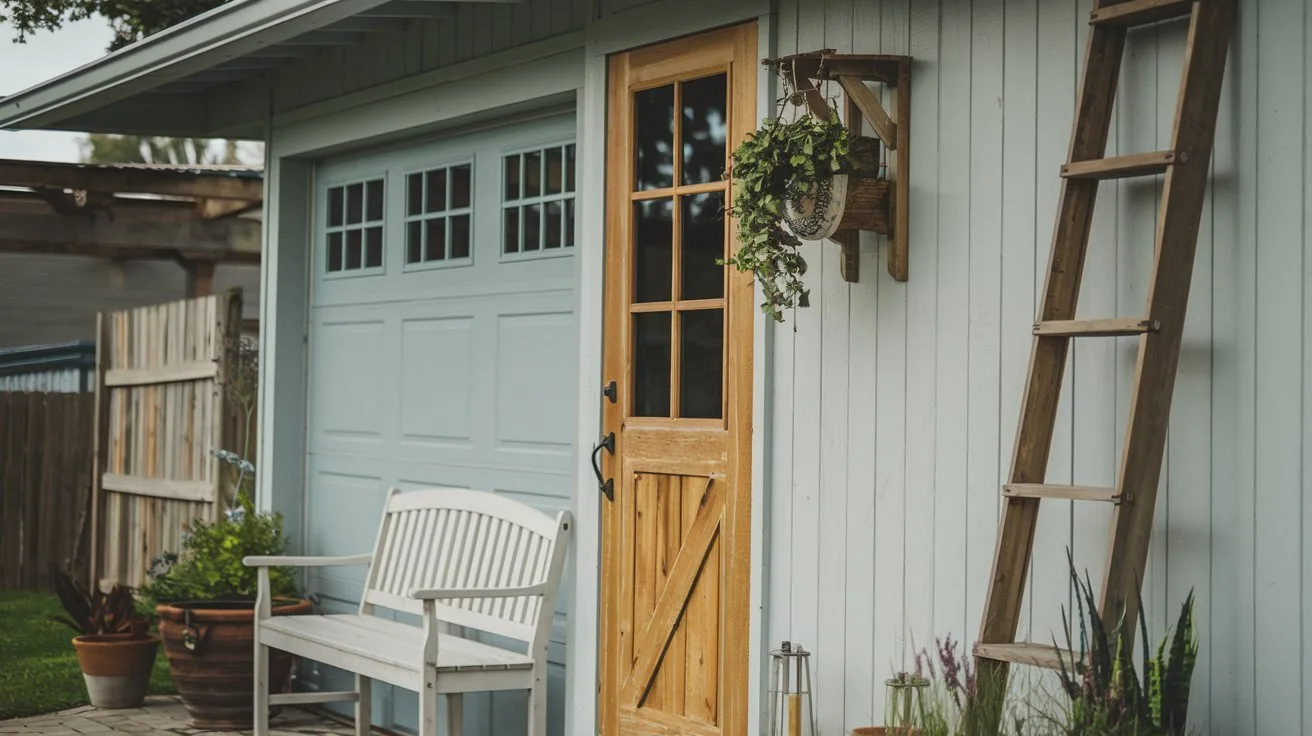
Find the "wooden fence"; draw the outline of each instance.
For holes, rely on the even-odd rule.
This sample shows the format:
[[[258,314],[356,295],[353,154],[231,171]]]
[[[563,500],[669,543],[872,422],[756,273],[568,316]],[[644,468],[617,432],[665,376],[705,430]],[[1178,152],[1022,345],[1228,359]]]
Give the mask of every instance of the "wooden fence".
[[[98,452],[93,523],[96,579],[102,583],[143,584],[151,558],[164,551],[180,552],[181,533],[192,519],[216,519],[222,508],[226,474],[212,452],[228,448],[235,430],[234,413],[225,399],[225,379],[240,327],[240,291],[100,315],[97,379]]]
[[[87,577],[90,536],[93,395],[87,393],[0,393],[0,590],[52,588],[52,564],[84,581]]]

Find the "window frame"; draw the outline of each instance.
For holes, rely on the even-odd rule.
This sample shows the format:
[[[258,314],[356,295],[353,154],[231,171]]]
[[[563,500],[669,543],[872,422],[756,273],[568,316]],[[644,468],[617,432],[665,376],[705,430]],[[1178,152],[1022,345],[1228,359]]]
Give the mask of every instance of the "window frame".
[[[381,276],[388,272],[388,182],[392,173],[390,169],[384,168],[324,182],[319,192],[321,207],[315,216],[318,235],[316,239],[320,256],[316,260],[321,278],[325,280],[338,280]],[[382,184],[382,217],[378,220],[367,220],[367,195],[362,203],[362,220],[358,223],[346,223],[346,208],[349,206],[343,198],[343,223],[335,226],[329,224],[331,213],[331,191],[337,189],[347,190],[355,184],[364,185],[366,193],[368,182],[377,181]],[[345,245],[346,233],[356,230],[362,232],[362,248],[367,249],[363,233],[375,226],[381,228],[382,234],[381,262],[379,266],[352,268],[345,267]],[[343,234],[343,268],[334,271],[329,268],[329,242],[332,234]],[[362,251],[362,264],[366,251]]]
[[[515,262],[572,256],[578,247],[577,229],[578,215],[578,171],[579,149],[576,137],[570,136],[540,143],[503,149],[499,154],[497,162],[498,182],[497,226],[498,234],[497,249],[499,262]],[[506,226],[506,211],[512,207],[519,209],[535,204],[544,205],[551,202],[562,202],[562,219],[566,220],[563,203],[568,201],[575,202],[575,228],[571,244],[550,249],[541,247],[533,251],[524,251],[523,246],[524,240],[523,217],[520,218],[519,249],[515,254],[505,252]],[[568,170],[562,171],[562,192],[555,194],[543,194],[533,197],[522,197],[512,200],[506,200],[506,174],[505,159],[511,156],[522,156],[527,153],[547,151],[551,149],[561,149],[563,163],[568,166],[564,151],[569,146],[574,146],[575,152],[574,166],[575,176],[575,189],[564,192],[564,183],[568,178]],[[521,167],[521,192],[523,172]]]
[[[400,183],[399,210],[397,218],[401,233],[399,238],[401,273],[411,273],[435,270],[472,267],[475,263],[477,247],[476,205],[479,158],[471,152],[445,159],[434,160],[400,170]],[[411,263],[407,261],[409,245],[408,241],[409,227],[412,222],[424,223],[439,218],[444,220],[447,236],[447,253],[451,251],[451,218],[461,215],[468,215],[470,224],[469,255],[461,258],[445,258],[438,260],[422,260]],[[448,190],[450,189],[450,171],[455,168],[468,165],[470,173],[469,205],[462,208],[451,208],[449,190],[447,200],[447,208],[440,212],[423,212],[412,216],[409,212],[409,180],[412,175],[419,174],[424,176],[425,195],[427,186],[427,173],[445,169],[448,177]],[[426,241],[426,227],[422,227],[423,234]],[[423,199],[426,205],[426,195]]]

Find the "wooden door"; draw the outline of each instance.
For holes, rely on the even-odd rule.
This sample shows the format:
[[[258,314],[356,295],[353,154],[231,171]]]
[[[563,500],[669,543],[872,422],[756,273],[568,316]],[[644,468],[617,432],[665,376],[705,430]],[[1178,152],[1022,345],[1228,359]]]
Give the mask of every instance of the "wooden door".
[[[613,480],[613,501],[603,498],[602,675],[600,690],[602,734],[745,734],[747,713],[748,619],[753,287],[751,276],[716,264],[734,245],[732,222],[725,214],[727,153],[751,130],[755,119],[756,25],[752,23],[616,55],[610,60],[609,97],[604,383],[614,382],[615,392],[602,399],[605,434],[614,433],[614,452],[601,451],[604,477]]]

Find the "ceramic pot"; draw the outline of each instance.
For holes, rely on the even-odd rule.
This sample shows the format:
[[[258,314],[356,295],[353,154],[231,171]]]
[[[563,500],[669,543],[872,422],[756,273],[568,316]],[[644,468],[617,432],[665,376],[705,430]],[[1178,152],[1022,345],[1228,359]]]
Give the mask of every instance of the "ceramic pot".
[[[155,609],[161,619],[159,627],[174,684],[196,728],[226,731],[253,729],[254,601],[199,601],[161,604]],[[292,654],[270,650],[270,693],[286,693],[290,688]],[[272,608],[273,615],[309,614],[312,602],[302,599],[276,599]]]

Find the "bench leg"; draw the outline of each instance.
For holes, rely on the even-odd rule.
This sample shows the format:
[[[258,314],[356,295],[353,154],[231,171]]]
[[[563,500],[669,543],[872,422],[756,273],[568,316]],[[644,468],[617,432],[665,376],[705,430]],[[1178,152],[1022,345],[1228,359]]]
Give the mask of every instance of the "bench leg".
[[[356,736],[370,736],[371,730],[372,708],[371,709],[372,680],[356,674],[355,679],[355,687],[358,697],[355,707]]]
[[[436,682],[436,670],[426,666],[424,670],[424,678],[423,687],[418,695],[419,713],[418,736],[437,736],[437,726],[436,711],[437,705]]]
[[[463,697],[461,693],[447,694],[448,714],[448,736],[462,736],[463,732]]]
[[[535,686],[530,690],[528,707],[529,727],[529,736],[546,736],[547,728],[547,691],[545,677],[538,676],[535,680]]]
[[[257,633],[254,648],[254,691],[253,695],[254,711],[254,722],[253,726],[254,736],[267,736],[269,729],[269,648],[259,642]]]

